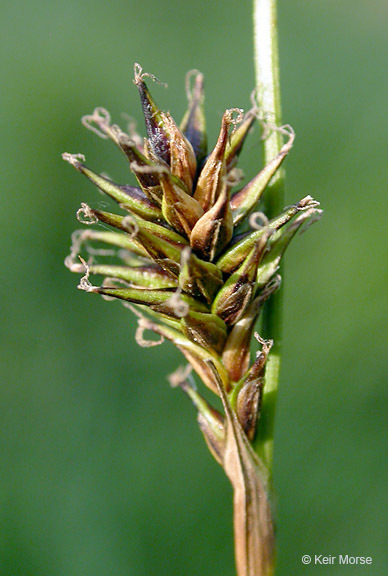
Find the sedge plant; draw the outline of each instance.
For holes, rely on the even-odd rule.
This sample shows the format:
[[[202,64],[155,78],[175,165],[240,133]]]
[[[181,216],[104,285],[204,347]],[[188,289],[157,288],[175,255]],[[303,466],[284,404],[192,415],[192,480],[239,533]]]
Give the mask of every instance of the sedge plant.
[[[88,167],[82,154],[62,154],[65,160],[118,204],[119,213],[95,209],[83,203],[77,213],[77,219],[88,227],[73,233],[71,251],[65,262],[72,272],[83,274],[78,287],[86,292],[121,301],[138,317],[136,340],[143,347],[153,346],[165,340],[172,342],[185,357],[188,365],[173,374],[169,381],[184,390],[196,407],[198,424],[211,453],[230,479],[234,493],[235,556],[238,576],[270,576],[274,571],[274,523],[271,507],[272,446],[274,406],[279,370],[281,260],[292,238],[320,215],[319,204],[309,195],[284,209],[282,164],[295,140],[291,126],[281,125],[277,58],[275,2],[266,0],[257,0],[255,8],[257,85],[250,110],[230,109],[223,114],[218,138],[212,149],[208,150],[204,109],[204,77],[199,71],[190,71],[187,78],[188,107],[179,125],[169,113],[160,109],[150,93],[148,83],[156,78],[135,64],[134,83],[138,90],[145,121],[146,137],[142,139],[132,126],[126,132],[112,122],[108,112],[101,107],[82,119],[83,124],[104,139],[110,139],[122,153],[137,181],[137,186],[117,183]],[[237,165],[245,141],[255,121],[261,125],[265,165],[253,179],[244,183]],[[199,381],[221,399],[223,412],[216,410],[197,387],[193,373]],[[254,329],[261,314],[264,337]],[[147,330],[156,333],[160,339],[146,339]],[[251,358],[252,339],[256,344],[257,353]],[[93,276],[101,277],[99,283],[90,281]]]

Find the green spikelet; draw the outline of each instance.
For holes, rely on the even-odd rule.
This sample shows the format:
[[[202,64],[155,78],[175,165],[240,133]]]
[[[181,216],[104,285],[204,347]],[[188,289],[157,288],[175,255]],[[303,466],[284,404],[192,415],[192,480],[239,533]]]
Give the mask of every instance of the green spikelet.
[[[261,225],[257,225],[259,205],[268,184],[292,148],[294,133],[289,126],[277,128],[285,137],[283,148],[253,179],[236,191],[232,190],[231,171],[235,169],[245,141],[255,122],[257,113],[255,107],[245,115],[238,109],[238,119],[233,118],[236,109],[227,110],[223,115],[219,136],[212,151],[208,154],[204,104],[203,75],[197,71],[190,72],[187,81],[188,108],[179,128],[170,114],[161,110],[155,102],[145,82],[145,78],[156,79],[135,65],[135,84],[138,89],[145,120],[146,136],[144,140],[134,133],[128,134],[112,123],[109,114],[101,107],[83,119],[83,124],[104,138],[112,140],[127,159],[139,186],[120,185],[88,168],[82,155],[63,154],[63,158],[123,209],[123,214],[92,208],[83,203],[76,216],[81,222],[95,227],[74,233],[71,251],[65,263],[72,272],[84,274],[78,287],[88,292],[102,295],[106,299],[117,299],[132,307],[139,319],[138,343],[144,346],[156,344],[143,338],[143,331],[149,330],[174,343],[205,385],[222,399],[226,420],[202,398],[193,383],[184,378],[178,384],[189,395],[198,411],[199,426],[213,455],[222,465],[225,448],[225,426],[231,428],[232,409],[248,442],[252,442],[260,419],[261,396],[265,385],[265,368],[271,345],[259,339],[263,349],[252,362],[250,347],[255,327],[265,302],[280,285],[279,263],[290,241],[304,225],[312,222],[320,215],[319,204],[309,196],[289,207],[269,222],[260,212]],[[92,285],[90,276],[103,277],[99,285]]]

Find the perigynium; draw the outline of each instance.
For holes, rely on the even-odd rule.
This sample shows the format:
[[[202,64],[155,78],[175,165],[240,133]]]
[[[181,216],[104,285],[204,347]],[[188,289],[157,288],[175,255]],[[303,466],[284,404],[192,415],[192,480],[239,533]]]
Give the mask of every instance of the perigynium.
[[[252,445],[261,423],[261,402],[265,380],[265,369],[272,342],[264,340],[255,332],[255,326],[265,302],[280,287],[279,263],[290,241],[296,233],[319,216],[318,203],[308,195],[269,221],[259,209],[262,194],[292,147],[294,134],[290,126],[275,127],[265,123],[256,104],[245,115],[241,109],[227,109],[222,118],[220,132],[214,148],[208,153],[204,111],[203,75],[197,71],[190,72],[187,79],[188,109],[179,127],[168,112],[160,110],[151,96],[144,80],[148,75],[136,63],[134,82],[138,89],[143,110],[147,136],[143,140],[132,128],[126,132],[111,122],[110,114],[101,107],[82,119],[84,125],[105,139],[111,139],[126,157],[139,186],[120,185],[88,168],[81,154],[62,154],[64,158],[118,204],[121,214],[95,209],[83,203],[77,213],[78,221],[88,225],[104,225],[74,232],[71,252],[65,262],[70,271],[84,274],[78,287],[87,292],[122,300],[138,317],[137,342],[142,346],[153,346],[167,338],[181,351],[189,364],[169,379],[189,395],[198,412],[198,423],[212,454],[224,469],[234,488],[235,547],[238,576],[267,576],[273,573],[273,524],[269,501],[268,463],[259,458]],[[241,172],[236,165],[247,135],[257,119],[262,125],[264,137],[276,129],[286,137],[281,151],[250,181],[241,185]],[[217,412],[198,391],[189,369],[194,371],[205,386],[221,398],[224,413]],[[160,335],[159,341],[144,339],[146,329]],[[249,349],[254,336],[259,349],[253,360]],[[104,278],[97,286],[90,282],[91,274]]]

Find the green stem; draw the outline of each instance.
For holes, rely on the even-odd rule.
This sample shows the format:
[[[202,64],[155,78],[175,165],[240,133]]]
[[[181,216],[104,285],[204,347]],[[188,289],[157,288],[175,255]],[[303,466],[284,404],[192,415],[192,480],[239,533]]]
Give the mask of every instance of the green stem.
[[[281,126],[281,110],[277,26],[277,13],[276,0],[254,0],[254,33],[255,53],[256,93],[257,101],[265,122],[271,125]],[[282,329],[282,291],[278,291],[270,299],[263,311],[263,336],[275,340],[269,358],[266,371],[266,380],[262,406],[262,413],[255,445],[256,450],[268,468],[270,478],[272,474],[273,444],[274,423],[280,368],[280,360]],[[265,200],[265,212],[268,218],[272,218],[284,208],[284,169],[280,168],[271,181],[267,188]],[[270,135],[263,141],[263,160],[265,165],[280,152],[282,145],[282,135],[277,131],[271,131]]]

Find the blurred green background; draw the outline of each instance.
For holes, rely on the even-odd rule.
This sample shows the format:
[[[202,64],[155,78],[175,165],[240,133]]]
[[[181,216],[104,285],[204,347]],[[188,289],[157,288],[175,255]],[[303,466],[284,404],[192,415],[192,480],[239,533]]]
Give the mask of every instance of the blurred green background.
[[[1,133],[2,184],[1,379],[0,574],[6,576],[233,576],[231,490],[220,468],[211,460],[196,425],[193,408],[179,390],[171,390],[165,377],[182,360],[170,345],[145,351],[134,344],[134,317],[116,303],[110,303],[76,290],[77,278],[63,267],[81,200],[96,205],[102,197],[59,157],[63,151],[84,152],[90,165],[125,182],[128,168],[116,148],[82,128],[78,119],[96,106],[106,106],[119,123],[123,111],[142,121],[137,92],[131,81],[134,61],[169,84],[168,90],[155,86],[152,93],[179,120],[185,109],[184,76],[189,68],[199,68],[206,76],[206,104],[210,141],[214,143],[223,110],[228,107],[248,107],[253,83],[251,2],[227,0],[210,2],[66,0],[3,1],[1,9]],[[278,576],[294,574],[385,574],[387,513],[386,440],[387,405],[386,378],[387,269],[386,246],[388,43],[388,5],[382,0],[316,0],[279,1],[283,119],[296,129],[297,140],[287,163],[287,205],[310,193],[319,199],[326,212],[322,221],[292,243],[286,261],[284,355],[276,434],[276,477],[279,537]],[[371,555],[374,563],[369,567],[302,566],[302,554]],[[260,167],[258,131],[248,141],[243,167],[251,174]]]

